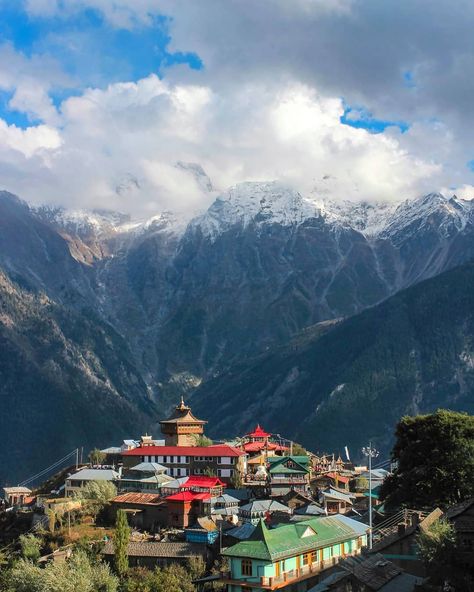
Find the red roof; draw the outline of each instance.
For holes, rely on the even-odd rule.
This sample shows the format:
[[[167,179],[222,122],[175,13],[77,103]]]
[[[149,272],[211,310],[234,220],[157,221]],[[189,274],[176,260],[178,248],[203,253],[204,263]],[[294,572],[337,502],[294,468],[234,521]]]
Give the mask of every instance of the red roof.
[[[244,450],[247,452],[259,452],[263,450],[273,450],[282,451],[287,449],[287,448],[278,444],[273,443],[269,442],[265,443],[266,442],[248,442],[243,445]]]
[[[204,456],[217,457],[224,456],[233,457],[242,456],[246,453],[229,445],[224,444],[220,445],[214,445],[206,447],[192,446],[153,446],[139,447],[123,452],[123,456],[148,456],[152,455],[157,456]]]
[[[264,431],[258,423],[254,431],[248,435],[251,437],[261,437],[266,438],[271,436],[271,434]]]
[[[203,500],[211,498],[213,494],[207,493],[196,493],[189,491],[182,491],[167,497],[166,500],[172,501],[185,502],[191,502],[197,500]]]
[[[342,476],[338,474],[334,473],[327,473],[327,475],[326,476],[332,479],[339,481],[343,483],[347,483],[351,480],[348,477]]]
[[[226,486],[218,477],[206,476],[194,475],[189,477],[187,481],[183,483],[182,487],[202,487],[211,488],[219,486]]]

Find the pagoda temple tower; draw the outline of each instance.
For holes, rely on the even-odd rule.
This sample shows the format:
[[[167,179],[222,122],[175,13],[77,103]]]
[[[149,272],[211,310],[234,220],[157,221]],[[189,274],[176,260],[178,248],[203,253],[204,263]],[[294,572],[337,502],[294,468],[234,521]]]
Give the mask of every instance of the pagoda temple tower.
[[[196,418],[192,413],[190,407],[185,405],[182,398],[180,404],[175,409],[171,417],[165,420],[160,421],[161,431],[165,437],[165,446],[195,446],[197,437],[203,435],[204,431],[204,426],[207,422]]]

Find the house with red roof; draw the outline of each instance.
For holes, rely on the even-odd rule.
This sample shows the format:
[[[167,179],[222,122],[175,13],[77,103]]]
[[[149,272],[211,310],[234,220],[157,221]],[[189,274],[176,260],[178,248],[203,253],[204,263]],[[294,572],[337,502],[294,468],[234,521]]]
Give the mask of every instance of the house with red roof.
[[[154,446],[138,447],[123,453],[123,463],[125,468],[130,468],[141,463],[158,463],[166,467],[170,476],[179,478],[189,476],[204,476],[212,473],[221,479],[224,483],[229,484],[236,473],[245,474],[246,468],[246,452],[226,444],[221,445],[201,446]]]
[[[249,454],[258,454],[265,452],[270,455],[277,454],[282,454],[287,448],[271,440],[272,434],[267,432],[258,424],[252,433],[250,433],[245,436],[245,441],[242,448]]]
[[[166,502],[168,510],[168,524],[170,527],[185,528],[194,523],[198,517],[203,516],[206,512],[205,503],[209,504],[210,499],[221,494],[225,485],[219,478],[206,476],[191,476],[185,482],[180,485],[180,490],[166,498]]]

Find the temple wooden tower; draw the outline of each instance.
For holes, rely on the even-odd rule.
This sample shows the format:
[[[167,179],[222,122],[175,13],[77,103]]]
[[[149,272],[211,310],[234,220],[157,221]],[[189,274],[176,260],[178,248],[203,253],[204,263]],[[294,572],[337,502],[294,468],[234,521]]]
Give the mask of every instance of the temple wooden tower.
[[[208,422],[195,418],[191,411],[191,408],[185,405],[183,398],[170,418],[160,421],[161,431],[165,437],[165,446],[196,446],[196,438],[204,434],[204,425]]]

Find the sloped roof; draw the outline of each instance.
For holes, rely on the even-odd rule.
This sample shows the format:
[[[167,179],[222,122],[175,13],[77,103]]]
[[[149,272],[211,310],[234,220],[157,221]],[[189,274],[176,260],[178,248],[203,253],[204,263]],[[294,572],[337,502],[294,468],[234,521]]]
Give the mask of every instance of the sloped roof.
[[[329,498],[335,499],[341,501],[352,504],[355,497],[353,494],[345,493],[339,491],[331,487],[320,492],[324,497]]]
[[[185,405],[183,399],[181,399],[181,403],[176,407],[172,415],[168,419],[160,421],[160,424],[167,424],[190,423],[204,425],[207,421],[197,419],[191,412],[191,408]]]
[[[203,492],[204,493],[197,493],[190,491],[182,491],[167,497],[166,498],[167,501],[187,502],[191,502],[197,500],[206,500],[210,498],[212,494]]]
[[[240,540],[246,540],[252,535],[255,530],[256,526],[249,522],[246,522],[241,525],[229,530],[228,530],[226,534]]]
[[[343,483],[347,483],[351,480],[349,479],[351,478],[343,476],[336,473],[330,472],[332,473],[328,473],[324,476],[331,478],[331,479],[339,481]]]
[[[239,510],[243,512],[253,513],[270,512],[280,511],[283,512],[291,513],[291,509],[286,506],[275,500],[255,500],[243,506],[241,506]]]
[[[298,515],[325,515],[326,513],[324,509],[320,505],[315,502],[314,502],[294,510],[294,513]]]
[[[130,468],[130,470],[135,471],[145,472],[160,473],[164,473],[169,469],[163,465],[158,463],[152,462],[142,462]]]
[[[191,527],[190,527],[185,530],[204,530],[208,532],[213,532],[217,530],[217,527],[214,521],[207,517],[198,517],[195,524]]]
[[[164,501],[159,495],[151,493],[142,493],[130,492],[121,494],[112,499],[112,503],[124,503],[150,505],[156,505],[164,503]]]
[[[266,432],[261,428],[260,424],[257,424],[256,428],[255,429],[252,433],[248,434],[251,437],[261,437],[266,438],[271,436],[271,434]]]
[[[291,474],[298,473],[302,473],[306,474],[310,472],[309,471],[304,464],[309,462],[309,459],[303,461],[304,457],[282,456],[284,457],[270,457],[268,460],[269,466],[269,470],[270,474],[277,473]],[[292,467],[288,467],[284,464],[288,462],[291,462],[296,466]]]
[[[129,542],[127,552],[129,556],[140,557],[186,558],[200,556],[205,553],[205,549],[202,545],[195,543],[173,542],[158,542],[152,541],[134,542]],[[104,555],[115,555],[113,541],[107,541],[102,552]]]
[[[99,481],[111,481],[115,480],[119,478],[119,473],[112,469],[91,469],[87,468],[81,470],[74,474],[67,477],[68,480]]]
[[[450,507],[448,509],[446,512],[446,516],[448,519],[452,519],[458,516],[463,513],[467,510],[474,505],[474,497],[466,500]]]
[[[189,456],[194,457],[198,456],[221,457],[230,457],[245,456],[245,452],[229,445],[222,444],[204,447],[196,446],[154,446],[138,447],[134,449],[123,452],[123,456]]]
[[[183,487],[200,487],[211,488],[221,486],[226,486],[218,477],[206,476],[194,475],[189,477],[187,481],[183,483]]]
[[[225,504],[238,504],[240,500],[226,493],[224,493],[224,494],[210,498],[210,503],[213,504],[218,504],[216,503]]]
[[[275,561],[301,553],[356,538],[366,533],[368,527],[345,516],[339,515],[326,517],[313,518],[301,523],[288,523],[269,530],[262,518],[249,540],[242,541],[223,551],[224,556],[246,557],[271,561]]]

